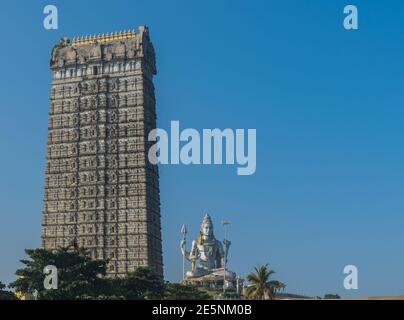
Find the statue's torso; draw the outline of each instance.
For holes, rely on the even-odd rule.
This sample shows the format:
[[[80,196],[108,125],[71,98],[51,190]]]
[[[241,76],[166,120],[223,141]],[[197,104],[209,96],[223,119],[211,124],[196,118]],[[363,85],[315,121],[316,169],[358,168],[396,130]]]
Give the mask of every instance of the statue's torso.
[[[220,243],[215,239],[210,241],[205,241],[201,244],[202,243],[197,243],[196,245],[200,255],[200,266],[206,269],[213,269],[219,267],[220,259],[220,247]]]

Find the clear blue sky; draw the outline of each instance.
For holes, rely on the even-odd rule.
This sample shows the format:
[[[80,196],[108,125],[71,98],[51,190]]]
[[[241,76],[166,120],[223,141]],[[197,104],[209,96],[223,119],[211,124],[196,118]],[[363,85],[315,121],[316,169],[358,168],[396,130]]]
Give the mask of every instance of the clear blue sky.
[[[44,177],[50,82],[49,59],[52,46],[63,35],[73,36],[130,29],[142,24],[149,26],[157,54],[158,74],[155,80],[158,109],[158,127],[168,128],[171,120],[180,120],[182,128],[257,128],[257,170],[254,176],[239,177],[232,166],[165,166],[161,168],[161,193],[165,272],[167,280],[176,281],[181,277],[180,230],[182,222],[188,225],[190,238],[196,236],[203,214],[209,211],[216,224],[216,235],[222,240],[223,234],[219,222],[224,218],[232,221],[229,234],[232,241],[229,267],[243,276],[258,264],[269,263],[277,272],[276,277],[286,283],[290,292],[318,295],[337,293],[343,296],[404,295],[404,147],[404,3],[400,1],[279,0],[275,1],[114,1],[8,1],[1,4],[0,23],[2,74],[0,79],[1,105],[0,144],[1,148],[0,213],[0,280],[10,282],[26,247],[39,247]],[[347,31],[342,27],[343,9],[346,4],[357,4],[359,11],[359,31]],[[359,269],[359,290],[350,292],[343,288],[343,266],[354,263]],[[48,31],[43,28],[43,6],[55,3],[59,10],[59,31]]]

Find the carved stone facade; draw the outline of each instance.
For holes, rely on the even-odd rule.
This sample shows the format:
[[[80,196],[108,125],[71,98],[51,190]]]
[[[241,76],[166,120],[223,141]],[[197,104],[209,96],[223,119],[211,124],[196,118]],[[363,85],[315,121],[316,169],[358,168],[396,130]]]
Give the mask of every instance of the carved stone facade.
[[[149,131],[156,127],[155,95],[152,80],[156,72],[154,51],[147,27],[140,27],[138,32],[118,33],[72,41],[65,38],[52,50],[51,65],[53,76],[50,104],[47,159],[42,233],[43,247],[48,250],[73,245],[86,248],[94,259],[110,259],[108,270],[109,275],[124,275],[140,266],[149,266],[163,277],[163,272],[160,215],[159,181],[158,168],[148,161],[147,154],[152,143],[147,140]]]

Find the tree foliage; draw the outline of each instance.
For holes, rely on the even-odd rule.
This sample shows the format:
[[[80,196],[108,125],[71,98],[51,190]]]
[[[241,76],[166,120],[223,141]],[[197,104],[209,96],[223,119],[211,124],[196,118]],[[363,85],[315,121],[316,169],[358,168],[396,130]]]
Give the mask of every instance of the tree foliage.
[[[13,292],[11,292],[4,289],[6,289],[6,285],[1,282],[0,283],[0,300],[15,300],[17,299]]]
[[[15,272],[19,279],[9,285],[21,296],[33,296],[41,300],[55,300],[90,299],[94,300],[123,299],[131,300],[146,299],[208,299],[208,294],[193,286],[166,283],[149,268],[143,267],[138,268],[124,277],[106,277],[107,260],[92,260],[84,249],[74,249],[70,248],[60,248],[54,251],[50,251],[42,249],[25,249],[28,259],[20,260],[25,266]],[[49,265],[57,267],[58,279],[58,289],[44,289],[44,268]],[[4,284],[0,289],[0,294],[4,288]]]
[[[84,250],[70,250],[70,248],[60,248],[52,252],[42,249],[26,249],[25,251],[29,258],[20,261],[26,266],[17,270],[16,274],[19,278],[10,285],[18,292],[30,295],[36,295],[38,299],[45,299],[49,300],[60,299],[70,300],[79,298],[85,295],[97,296],[102,293],[105,285],[103,277],[106,273],[107,260],[93,260],[87,256]],[[44,268],[49,265],[57,266],[58,276],[58,290],[51,289],[47,291],[44,287]]]
[[[164,284],[163,280],[154,273],[150,268],[144,267],[138,267],[135,271],[130,273],[127,276],[120,278],[109,279],[109,295],[117,296],[126,299],[130,300],[149,299],[159,299],[163,298],[164,294]]]
[[[165,287],[165,291],[164,298],[170,300],[206,300],[210,298],[208,294],[197,287],[196,286],[179,284],[180,283],[166,283]]]
[[[324,297],[324,299],[341,299],[341,297],[337,294],[325,294]]]
[[[276,272],[269,268],[267,264],[260,266],[254,268],[254,272],[248,274],[247,279],[249,283],[248,287],[245,290],[245,296],[250,299],[255,299],[259,300],[268,299],[274,299],[277,292],[278,291],[286,287],[282,282],[275,280],[270,280],[271,276]]]

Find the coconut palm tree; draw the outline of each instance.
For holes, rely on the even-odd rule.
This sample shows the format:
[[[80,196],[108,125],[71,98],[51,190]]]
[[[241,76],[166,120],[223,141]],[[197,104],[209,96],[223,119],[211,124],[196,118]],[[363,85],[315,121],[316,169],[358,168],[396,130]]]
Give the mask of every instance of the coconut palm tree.
[[[260,300],[267,299],[274,299],[277,292],[282,289],[286,287],[282,282],[275,280],[270,280],[271,276],[276,272],[270,269],[266,263],[266,265],[258,266],[254,268],[254,272],[248,274],[247,279],[249,283],[248,287],[245,290],[245,294],[247,298]]]

